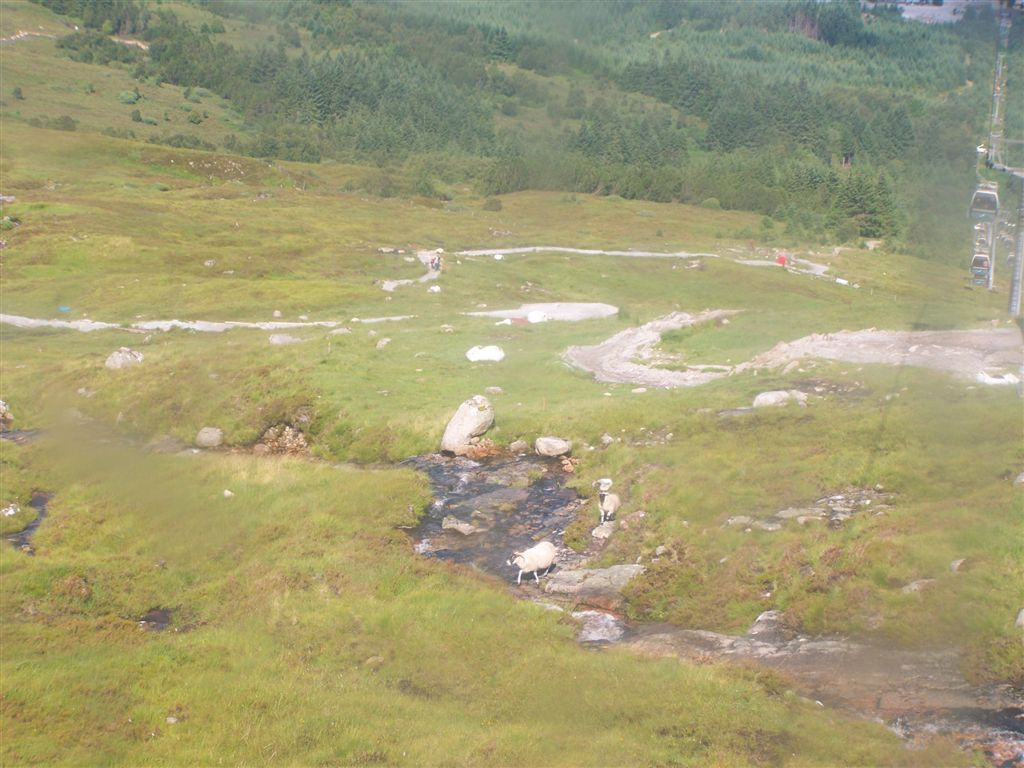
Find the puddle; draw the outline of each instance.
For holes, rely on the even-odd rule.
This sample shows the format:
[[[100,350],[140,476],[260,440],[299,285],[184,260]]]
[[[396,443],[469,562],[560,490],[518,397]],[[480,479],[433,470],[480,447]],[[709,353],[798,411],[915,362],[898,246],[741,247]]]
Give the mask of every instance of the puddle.
[[[165,630],[170,626],[172,618],[172,613],[169,609],[161,608],[152,608],[140,617],[138,624],[141,630],[150,631],[161,631]]]
[[[7,440],[19,445],[25,445],[31,443],[41,434],[41,430],[9,430],[5,429],[0,431],[0,439]]]
[[[37,492],[32,497],[28,505],[37,511],[37,517],[23,529],[17,533],[4,537],[17,549],[30,556],[36,554],[31,542],[31,538],[46,517],[48,501],[52,498],[52,494]]]

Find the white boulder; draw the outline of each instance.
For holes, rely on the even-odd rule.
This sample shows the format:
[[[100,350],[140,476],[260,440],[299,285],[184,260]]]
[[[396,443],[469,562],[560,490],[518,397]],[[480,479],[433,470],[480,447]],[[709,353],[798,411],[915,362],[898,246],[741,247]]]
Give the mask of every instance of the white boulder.
[[[504,359],[505,354],[501,348],[495,345],[487,346],[475,346],[466,352],[466,358],[472,362],[485,361],[500,361]]]
[[[198,447],[205,448],[212,448],[220,446],[223,441],[223,432],[220,428],[212,427],[204,427],[196,434],[195,443]]]
[[[571,453],[572,449],[572,445],[571,441],[561,438],[553,436],[541,436],[536,439],[534,447],[537,454],[542,456],[553,457],[561,456]]]
[[[781,406],[791,402],[796,402],[801,405],[806,405],[807,397],[806,393],[798,390],[778,390],[763,392],[756,396],[753,402],[753,408],[764,407]]]
[[[144,355],[140,352],[135,351],[126,347],[122,347],[109,355],[105,362],[105,367],[112,370],[125,368],[139,364],[143,361]]]
[[[482,435],[494,424],[494,411],[489,401],[481,395],[475,395],[461,404],[447,425],[441,441],[441,450],[459,455],[464,455],[469,451],[472,438]]]
[[[547,322],[549,318],[548,314],[542,310],[533,310],[527,313],[527,321],[532,324]]]

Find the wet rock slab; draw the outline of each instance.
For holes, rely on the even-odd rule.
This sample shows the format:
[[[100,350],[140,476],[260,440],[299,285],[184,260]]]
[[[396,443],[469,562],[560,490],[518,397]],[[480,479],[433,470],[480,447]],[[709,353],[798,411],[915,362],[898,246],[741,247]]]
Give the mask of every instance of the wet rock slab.
[[[762,614],[746,634],[738,636],[659,625],[638,626],[623,642],[643,655],[680,657],[694,661],[725,660],[751,661],[785,673],[798,691],[827,705],[886,723],[911,742],[940,734],[951,735],[967,749],[977,748],[995,755],[1017,754],[1009,765],[1024,765],[1024,692],[1005,686],[975,687],[965,681],[959,671],[960,661],[958,651],[951,649],[916,651],[860,643],[842,638],[813,638],[795,634],[783,625],[780,612],[770,611]]]
[[[570,598],[587,605],[607,610],[614,610],[621,607],[623,600],[622,591],[626,584],[645,570],[643,566],[635,564],[617,565],[602,569],[584,569],[558,572],[545,582],[544,589],[546,593]]]

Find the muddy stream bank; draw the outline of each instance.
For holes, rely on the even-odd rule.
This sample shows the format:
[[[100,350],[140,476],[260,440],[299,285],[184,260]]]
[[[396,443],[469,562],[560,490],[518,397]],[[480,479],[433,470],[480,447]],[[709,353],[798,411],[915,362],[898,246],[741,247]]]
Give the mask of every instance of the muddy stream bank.
[[[578,599],[569,601],[546,593],[531,580],[515,587],[516,570],[505,564],[510,553],[547,538],[560,551],[553,573],[586,567],[586,557],[564,547],[564,530],[587,501],[563,486],[568,478],[557,462],[534,456],[496,458],[479,462],[433,454],[402,462],[428,474],[435,499],[418,527],[411,531],[417,553],[481,570],[507,580],[514,595],[550,603],[573,613],[580,625],[578,639],[589,646],[622,645],[641,655],[678,658],[693,663],[752,663],[781,673],[796,692],[829,707],[882,723],[901,736],[909,747],[940,734],[956,740],[966,751],[982,751],[992,766],[1024,766],[1024,692],[1005,686],[972,686],[960,675],[957,649],[903,650],[846,639],[802,636],[785,629],[778,611],[764,612],[744,635],[736,636],[659,624],[629,624],[620,617]]]

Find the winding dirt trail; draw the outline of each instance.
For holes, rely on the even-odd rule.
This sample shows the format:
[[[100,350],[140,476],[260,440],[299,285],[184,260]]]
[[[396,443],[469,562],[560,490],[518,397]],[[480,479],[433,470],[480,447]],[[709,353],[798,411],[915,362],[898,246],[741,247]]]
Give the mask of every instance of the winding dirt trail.
[[[664,332],[702,323],[717,321],[737,312],[733,310],[707,310],[696,315],[675,312],[636,328],[624,330],[597,345],[569,347],[562,358],[572,366],[590,372],[598,381],[665,388],[698,386],[726,376],[755,370],[782,367],[803,359],[816,358],[860,364],[878,364],[919,367],[942,371],[985,384],[1017,385],[1024,370],[1024,340],[1017,327],[958,331],[882,331],[874,329],[811,335],[791,342],[781,342],[770,350],[736,366],[691,365],[684,371],[671,371],[634,361],[656,358],[655,348]]]
[[[581,255],[600,255],[642,258],[678,258],[685,259],[707,257],[715,258],[719,255],[712,253],[688,252],[684,251],[676,252],[660,252],[629,250],[612,250],[584,249],[556,246],[528,246],[522,247],[470,250],[457,251],[457,256],[489,256],[546,252],[565,253]]]

